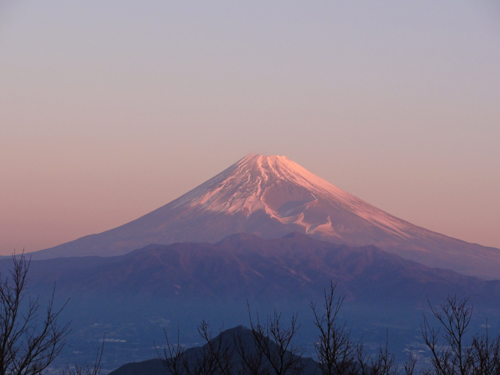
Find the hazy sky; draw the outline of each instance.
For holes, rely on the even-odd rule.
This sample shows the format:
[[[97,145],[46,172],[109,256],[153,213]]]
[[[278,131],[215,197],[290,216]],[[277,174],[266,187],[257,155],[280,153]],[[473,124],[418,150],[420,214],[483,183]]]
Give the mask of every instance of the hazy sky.
[[[134,1],[0,0],[0,255],[22,250],[34,251],[121,225],[173,200],[249,153],[283,154],[337,186],[394,215],[437,232],[484,245],[500,247],[500,4],[498,0],[338,1]]]

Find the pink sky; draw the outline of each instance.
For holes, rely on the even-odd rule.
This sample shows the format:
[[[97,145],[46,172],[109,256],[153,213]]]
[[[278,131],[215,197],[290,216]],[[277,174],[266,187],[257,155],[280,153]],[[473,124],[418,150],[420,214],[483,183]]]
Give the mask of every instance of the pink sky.
[[[319,2],[240,2],[218,1],[208,4],[117,1],[88,1],[76,3],[51,0],[0,3],[0,254],[9,254],[14,250],[34,251],[116,227],[171,201],[249,153],[283,154],[335,185],[402,219],[438,232],[468,241],[500,248],[500,5],[495,1],[420,1],[409,5],[397,1]]]

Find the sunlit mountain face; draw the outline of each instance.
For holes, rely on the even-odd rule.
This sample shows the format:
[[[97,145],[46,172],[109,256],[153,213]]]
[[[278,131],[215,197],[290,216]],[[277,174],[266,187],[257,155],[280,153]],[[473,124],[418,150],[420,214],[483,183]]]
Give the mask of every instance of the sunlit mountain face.
[[[466,274],[491,279],[500,278],[500,250],[469,243],[448,237],[414,225],[389,214],[338,188],[310,172],[284,156],[251,155],[245,157],[222,172],[179,198],[127,224],[99,234],[87,236],[74,241],[34,253],[34,259],[89,255],[110,256],[123,254],[152,243],[167,244],[178,242],[216,242],[229,235],[236,233],[251,233],[266,238],[281,237],[291,232],[297,232],[334,243],[355,246],[375,245],[388,251],[429,266],[450,269]]]

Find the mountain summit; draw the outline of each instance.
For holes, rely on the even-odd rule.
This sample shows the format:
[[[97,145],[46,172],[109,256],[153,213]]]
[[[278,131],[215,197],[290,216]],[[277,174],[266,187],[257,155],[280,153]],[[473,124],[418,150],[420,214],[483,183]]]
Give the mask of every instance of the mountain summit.
[[[345,243],[351,245],[376,245],[388,251],[429,266],[451,269],[466,274],[489,278],[500,278],[500,250],[468,243],[427,230],[395,217],[332,185],[284,156],[270,156],[250,154],[209,180],[175,200],[129,223],[102,233],[88,236],[48,249],[33,253],[33,259],[44,259],[57,257],[95,255],[104,256],[119,255],[152,243],[167,244],[178,242],[216,242],[231,234],[238,233],[252,233],[267,238],[280,237],[292,232],[298,232],[335,243]]]
[[[284,156],[270,156],[250,154],[229,168],[172,203],[172,208],[184,206],[197,216],[205,213],[232,215],[234,228],[227,233],[248,232],[254,233],[267,237],[275,237],[294,231],[305,233],[314,236],[357,245],[363,245],[371,241],[379,241],[382,237],[386,239],[394,237],[399,239],[408,237],[407,231],[411,229],[412,225],[394,217],[345,192],[310,172]]]

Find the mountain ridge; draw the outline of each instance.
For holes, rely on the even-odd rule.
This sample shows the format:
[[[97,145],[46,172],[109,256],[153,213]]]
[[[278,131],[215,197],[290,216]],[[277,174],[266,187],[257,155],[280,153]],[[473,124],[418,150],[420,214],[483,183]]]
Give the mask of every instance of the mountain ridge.
[[[169,203],[135,220],[114,229],[85,237],[48,249],[32,253],[34,259],[45,259],[62,256],[75,256],[92,255],[109,256],[123,254],[151,243],[168,244],[178,242],[216,242],[233,233],[253,233],[265,238],[277,238],[292,232],[301,232],[317,238],[339,244],[344,243],[354,246],[374,245],[409,259],[434,267],[448,268],[462,273],[491,279],[500,278],[500,250],[469,243],[440,234],[412,224],[387,213],[340,189],[310,172],[284,156],[267,156],[250,154],[209,180]]]
[[[390,303],[413,303],[415,298],[427,295],[437,299],[459,290],[487,302],[500,293],[500,281],[486,281],[476,277],[462,275],[450,270],[432,268],[384,251],[374,246],[354,247],[321,241],[299,233],[293,233],[281,238],[264,239],[252,234],[233,234],[215,244],[205,243],[178,243],[167,245],[150,245],[123,255],[114,257],[90,257],[60,258],[31,262],[30,280],[38,288],[50,289],[57,282],[59,292],[67,295],[94,294],[117,296],[153,296],[192,300],[207,298],[213,301],[220,298],[232,301],[263,298],[308,301],[313,296],[320,297],[323,289],[333,280],[348,300],[377,299],[377,304]]]

